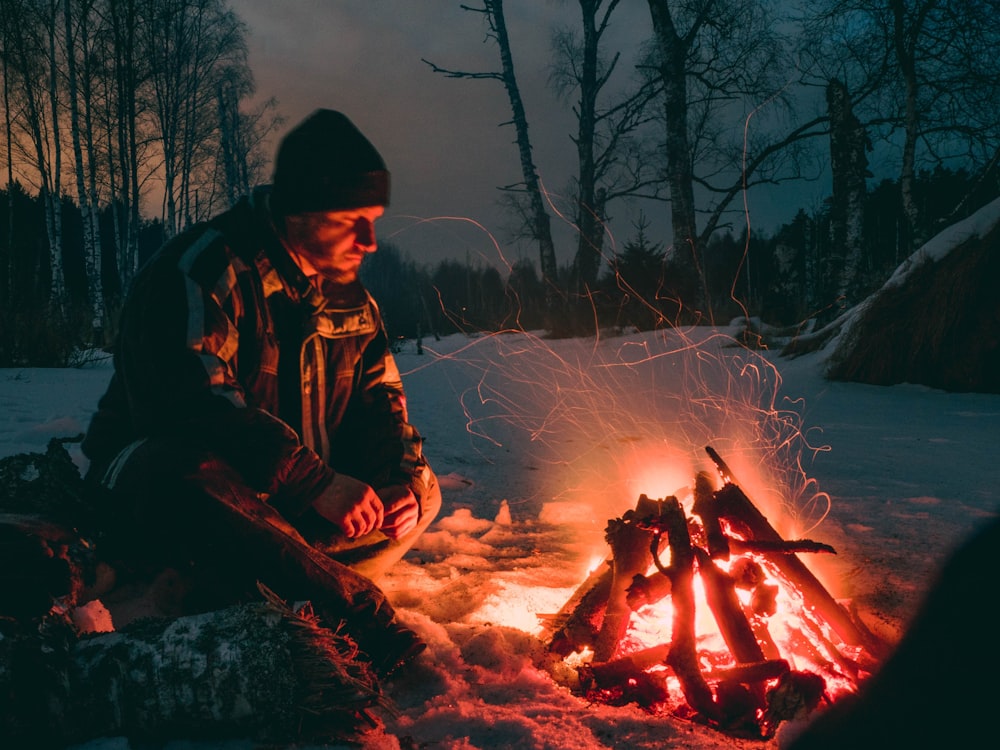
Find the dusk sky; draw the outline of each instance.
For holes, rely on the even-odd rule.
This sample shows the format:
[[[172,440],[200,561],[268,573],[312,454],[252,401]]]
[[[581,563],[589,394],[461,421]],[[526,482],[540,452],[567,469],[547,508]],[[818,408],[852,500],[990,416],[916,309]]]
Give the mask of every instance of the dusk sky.
[[[434,263],[444,257],[496,263],[495,237],[509,264],[524,256],[537,261],[536,244],[511,242],[508,220],[498,206],[498,187],[518,183],[521,176],[513,126],[500,127],[511,118],[508,98],[500,81],[453,79],[432,72],[421,57],[446,68],[477,72],[500,70],[499,55],[495,44],[486,41],[482,14],[462,10],[459,0],[298,0],[284,4],[268,0],[233,0],[233,7],[249,26],[250,60],[260,98],[275,97],[286,120],[282,133],[320,106],[343,111],[365,132],[385,157],[393,178],[392,204],[379,225],[382,241],[390,240],[419,262]],[[534,0],[505,3],[515,67],[528,117],[534,155],[542,181],[560,210],[571,211],[563,198],[575,167],[572,102],[559,102],[548,85],[551,31],[557,23],[579,28],[579,4],[556,0]],[[617,9],[608,42],[623,53],[617,76],[623,85],[633,70],[632,56],[651,28],[647,3],[630,0]],[[641,207],[651,219],[668,212],[667,204],[623,205],[611,205],[611,231],[620,248],[634,233],[633,224]],[[570,261],[575,245],[566,225],[556,236],[560,263]],[[761,229],[771,229],[779,217],[771,207],[761,206]],[[653,241],[667,242],[666,223],[657,220]],[[554,215],[554,226],[564,224]]]

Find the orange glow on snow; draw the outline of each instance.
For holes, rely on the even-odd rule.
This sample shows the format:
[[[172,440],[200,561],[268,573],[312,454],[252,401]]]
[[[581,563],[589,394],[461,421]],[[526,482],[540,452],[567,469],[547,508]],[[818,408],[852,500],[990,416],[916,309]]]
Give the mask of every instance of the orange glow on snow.
[[[572,594],[575,588],[550,588],[534,585],[525,585],[503,580],[498,591],[489,595],[483,603],[469,618],[469,622],[515,628],[534,635],[540,634],[543,628],[536,613],[558,611]]]

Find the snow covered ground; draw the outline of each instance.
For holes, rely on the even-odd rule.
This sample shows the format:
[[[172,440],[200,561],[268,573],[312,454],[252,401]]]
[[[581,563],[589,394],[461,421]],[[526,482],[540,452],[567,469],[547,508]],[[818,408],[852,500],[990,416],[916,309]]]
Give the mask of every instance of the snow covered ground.
[[[415,665],[387,686],[400,712],[363,740],[366,748],[694,748],[761,747],[667,716],[653,716],[637,708],[590,705],[559,684],[539,636],[536,614],[556,612],[608,551],[603,536],[605,524],[634,505],[640,492],[653,497],[687,493],[696,471],[712,469],[703,448],[711,444],[732,467],[736,480],[785,537],[804,536],[834,545],[839,554],[805,560],[837,597],[852,601],[872,628],[891,640],[899,636],[948,552],[998,512],[996,447],[1000,396],[945,393],[914,385],[882,387],[826,382],[821,376],[822,352],[792,360],[735,348],[724,331],[698,330],[551,341],[526,333],[425,340],[421,355],[410,341],[398,356],[413,420],[426,438],[425,450],[443,483],[444,510],[418,545],[384,584],[402,615],[431,645]],[[43,451],[49,439],[82,432],[111,372],[106,361],[74,370],[0,369],[0,457],[26,451]],[[254,747],[246,740],[212,744],[172,741],[164,748]],[[126,750],[125,738],[105,738],[85,745],[95,750]]]

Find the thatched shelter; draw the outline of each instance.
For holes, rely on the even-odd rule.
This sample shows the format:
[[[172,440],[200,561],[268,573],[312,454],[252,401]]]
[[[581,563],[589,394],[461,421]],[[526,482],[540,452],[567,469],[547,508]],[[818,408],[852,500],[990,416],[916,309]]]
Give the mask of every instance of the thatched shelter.
[[[1000,198],[968,218],[940,233],[908,258],[880,289],[826,329],[812,334],[813,344],[831,339],[826,374],[827,378],[881,385],[915,383],[950,391],[1000,393],[1000,295],[996,289],[1000,280]],[[789,345],[788,354],[810,348],[805,340]]]

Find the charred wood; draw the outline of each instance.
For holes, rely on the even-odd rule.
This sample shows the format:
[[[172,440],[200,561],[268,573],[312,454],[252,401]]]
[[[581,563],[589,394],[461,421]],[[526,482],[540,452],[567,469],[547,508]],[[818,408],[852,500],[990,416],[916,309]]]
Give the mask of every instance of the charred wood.
[[[715,501],[715,487],[709,475],[705,472],[699,472],[695,479],[693,513],[700,517],[705,534],[708,553],[712,559],[728,560],[731,548],[730,541],[723,532],[720,521]]]
[[[672,588],[670,577],[657,572],[651,575],[638,575],[634,576],[631,584],[628,588],[626,594],[626,601],[631,610],[636,611],[644,606],[655,604],[670,595]]]
[[[777,610],[777,597],[779,590],[778,585],[762,582],[755,587],[752,592],[750,606],[752,611],[757,615],[764,617],[769,617],[775,614]]]
[[[653,558],[658,569],[670,578],[672,586],[672,603],[673,607],[671,647],[666,661],[677,677],[688,705],[694,710],[711,720],[719,719],[719,711],[711,690],[701,673],[697,658],[695,638],[694,555],[684,511],[676,497],[669,497],[662,501],[657,524],[667,534],[671,557],[670,567],[664,567],[654,551]],[[653,550],[657,549],[659,539],[654,539]]]
[[[765,576],[763,569],[756,561],[748,557],[741,557],[732,561],[729,567],[729,574],[733,579],[736,587],[744,590],[751,591],[760,584],[764,580]]]
[[[836,554],[835,548],[827,544],[808,539],[793,540],[770,541],[730,539],[731,548],[735,551],[741,553],[753,552],[760,553],[792,554],[797,553],[821,553]]]
[[[764,716],[763,725],[765,736],[772,736],[781,721],[803,718],[813,711],[826,696],[826,683],[822,677],[811,672],[791,671],[780,677],[776,685],[767,692],[768,707]]]
[[[736,594],[734,582],[729,575],[714,564],[707,553],[699,548],[695,548],[698,567],[705,589],[707,603],[712,611],[721,633],[730,651],[737,662],[743,664],[764,661],[764,654],[743,611],[743,608]]]
[[[664,664],[670,650],[670,644],[662,644],[634,652],[626,656],[603,663],[593,663],[587,667],[586,672],[597,688],[608,688],[625,682],[636,675],[660,664]]]
[[[652,561],[650,545],[655,535],[641,521],[657,514],[657,503],[644,495],[640,495],[635,510],[624,514],[622,518],[610,520],[606,532],[606,539],[611,547],[613,560],[612,567],[613,575],[604,616],[594,647],[594,661],[605,662],[613,657],[626,632],[632,611],[627,602],[627,591],[635,576],[645,573]]]
[[[24,620],[39,618],[47,614],[57,600],[67,607],[74,607],[85,584],[84,574],[93,568],[93,546],[73,529],[33,515],[13,513],[0,513],[0,591],[4,592],[0,605],[0,616]]]
[[[753,663],[742,664],[731,668],[713,670],[705,673],[705,677],[708,682],[732,682],[750,684],[778,678],[790,670],[789,663],[784,659],[769,659]]]
[[[554,632],[549,642],[549,650],[558,655],[564,657],[585,647],[593,648],[607,604],[611,589],[613,574],[610,559],[590,574],[586,581],[578,588],[571,599],[557,614],[544,617],[548,621],[545,627]]]
[[[886,653],[887,647],[863,626],[853,620],[847,610],[834,600],[827,590],[795,554],[779,554],[771,552],[761,552],[801,594],[806,605],[816,610],[821,617],[827,621],[845,643],[865,648],[874,656],[881,656]],[[781,543],[785,542],[737,484],[732,482],[732,472],[715,451],[709,447],[705,449],[716,463],[726,483],[716,494],[720,517],[724,519],[741,535],[752,542]]]

